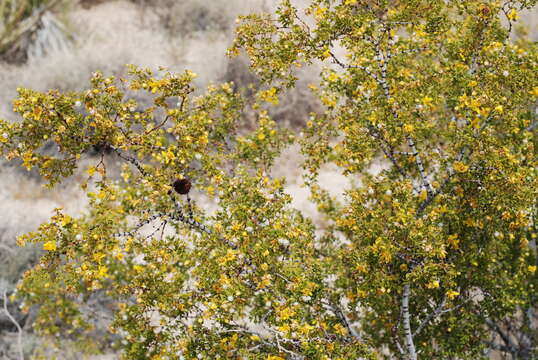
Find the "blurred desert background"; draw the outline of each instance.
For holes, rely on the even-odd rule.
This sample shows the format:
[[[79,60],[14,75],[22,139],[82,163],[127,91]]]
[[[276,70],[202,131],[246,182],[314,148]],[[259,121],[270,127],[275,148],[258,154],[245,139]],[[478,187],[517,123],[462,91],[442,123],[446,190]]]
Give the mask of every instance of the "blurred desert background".
[[[237,16],[251,12],[273,12],[278,0],[71,0],[67,1],[23,0],[0,0],[0,9],[11,4],[25,7],[20,15],[25,27],[18,33],[9,27],[9,14],[0,14],[0,63],[0,118],[12,121],[19,121],[11,109],[18,87],[26,87],[41,91],[56,89],[63,91],[80,91],[87,87],[91,73],[98,70],[107,75],[123,76],[127,74],[126,63],[157,70],[161,66],[173,72],[189,69],[197,73],[196,85],[201,89],[213,82],[233,82],[237,90],[251,85],[257,86],[256,76],[248,71],[248,62],[242,57],[232,59],[225,57],[226,49],[231,45]],[[50,340],[33,334],[32,328],[33,310],[26,314],[19,312],[19,304],[9,300],[22,273],[36,263],[41,251],[41,247],[18,248],[15,243],[17,236],[32,230],[49,219],[54,208],[61,207],[74,217],[85,210],[85,198],[77,185],[81,178],[76,177],[52,190],[45,189],[37,173],[28,172],[17,164],[1,161],[0,166],[0,291],[1,303],[22,328],[22,346],[26,357],[39,356],[43,358],[74,359],[83,358],[67,340],[59,349],[50,345]],[[309,92],[307,85],[316,81],[320,68],[313,66],[303,70],[297,87],[281,100],[281,104],[273,109],[271,114],[280,124],[299,129],[312,111],[321,111],[320,106]],[[319,222],[315,205],[309,202],[308,193],[301,185],[300,156],[297,148],[288,148],[277,165],[273,174],[287,176],[287,189],[294,199],[294,205]],[[0,359],[18,359],[18,329],[4,311],[0,311]],[[321,173],[321,183],[330,184],[334,196],[340,195],[349,182],[329,167]],[[522,17],[532,39],[538,39],[538,11],[525,13]],[[109,355],[90,357],[94,359],[115,359],[116,355],[110,350]],[[308,0],[293,0],[300,7],[304,7]],[[249,120],[247,115],[243,126],[249,127]],[[95,160],[90,156],[85,160],[89,163]],[[143,104],[145,99],[137,99]]]

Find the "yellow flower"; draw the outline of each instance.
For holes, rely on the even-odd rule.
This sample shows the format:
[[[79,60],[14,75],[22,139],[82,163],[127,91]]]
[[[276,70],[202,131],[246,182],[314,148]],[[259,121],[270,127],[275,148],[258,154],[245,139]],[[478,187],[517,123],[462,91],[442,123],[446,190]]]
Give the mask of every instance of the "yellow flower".
[[[228,249],[226,254],[225,255],[218,258],[217,260],[220,265],[223,265],[234,260],[236,257],[236,253],[234,250],[230,249]]]
[[[271,285],[271,275],[267,274],[263,276],[261,280],[258,284],[258,288],[261,289],[265,288]]]
[[[414,128],[414,126],[410,124],[405,124],[403,127],[404,132],[409,133],[413,132]]]
[[[459,161],[458,161],[453,164],[454,171],[455,169],[458,172],[463,173],[467,171],[469,167],[463,163]]]
[[[306,324],[302,326],[297,330],[302,334],[307,335],[312,331],[314,330],[314,326],[307,324]]]
[[[338,80],[339,79],[339,75],[335,72],[334,71],[330,73],[331,74],[327,76],[327,80],[331,82],[334,82]]]
[[[96,252],[98,253],[94,253],[93,256],[94,260],[98,263],[100,263],[105,256],[106,256],[105,254],[101,252]]]
[[[214,194],[215,190],[216,189],[212,186],[208,186],[206,190],[209,195],[212,196]]]
[[[107,277],[108,275],[108,269],[107,267],[103,265],[104,266],[99,266],[97,277],[100,278]]]
[[[61,225],[64,227],[70,223],[72,222],[72,218],[70,216],[66,215],[64,215],[61,222]]]
[[[192,79],[196,78],[198,76],[197,73],[193,72],[189,70],[188,70],[185,72],[187,76],[188,76]]]
[[[452,299],[460,295],[460,293],[456,291],[452,290],[448,290],[446,293],[446,294],[449,299]]]
[[[307,286],[301,290],[303,291],[301,291],[304,296],[311,296],[313,292],[316,288],[317,287],[315,283],[311,282],[309,282],[305,285]]]
[[[365,272],[363,273],[367,272],[367,268],[366,266],[362,264],[357,264],[359,265],[356,265],[355,269],[359,272]]]
[[[125,255],[121,252],[122,251],[118,249],[118,251],[114,253],[114,258],[118,260],[122,260],[124,256]]]
[[[392,259],[392,255],[388,249],[383,249],[380,254],[380,259],[385,263],[389,263]]]
[[[466,220],[465,218],[464,224],[470,227],[471,227],[475,225],[475,221],[471,218],[467,218]]]
[[[276,105],[280,102],[279,101],[277,94],[277,90],[275,87],[271,87],[273,88],[263,91],[262,90],[259,94],[260,99],[273,104]]]
[[[426,190],[422,190],[421,194],[420,192],[419,198],[421,201],[425,201],[427,199],[428,195],[428,194]]]
[[[43,244],[43,249],[47,251],[55,251],[57,249],[55,241],[48,241]]]
[[[518,13],[517,13],[516,9],[512,9],[508,15],[507,16],[509,20],[514,21],[518,19],[519,17]]]
[[[285,333],[289,332],[290,330],[290,328],[288,324],[284,324],[284,325],[277,327],[277,330],[282,332]]]
[[[285,359],[279,356],[271,355],[270,354],[267,358],[267,360],[285,360]]]
[[[457,249],[459,248],[459,244],[460,240],[458,239],[458,235],[456,234],[452,234],[454,235],[450,235],[447,240],[450,245],[451,246],[455,249]]]
[[[495,111],[500,114],[503,114],[504,110],[503,106],[501,105],[499,105],[495,107]]]
[[[292,309],[288,307],[286,307],[280,311],[279,312],[278,317],[282,320],[286,320],[290,318],[295,315],[295,311]]]
[[[348,331],[346,331],[348,330],[341,325],[342,324],[337,323],[334,327],[335,331],[342,336],[347,336]]]
[[[529,91],[529,94],[533,95],[534,97],[538,97],[538,87],[534,87],[533,89]]]
[[[529,266],[528,267],[528,271],[532,273],[535,273],[537,269],[537,266],[531,266],[533,265]]]
[[[176,159],[176,158],[175,154],[170,150],[172,149],[167,149],[169,150],[163,151],[162,150],[161,155],[165,162],[165,164],[169,164],[171,162]]]
[[[472,121],[471,119],[471,123],[470,123],[473,128],[478,129],[480,128],[480,119],[477,117],[475,117]]]
[[[96,196],[101,200],[103,200],[106,196],[106,192],[102,190],[97,194],[91,194]],[[94,237],[95,238],[97,238],[95,234]]]
[[[428,96],[426,96],[422,98],[422,103],[426,106],[431,106],[432,104],[433,98]]]
[[[327,10],[327,8],[323,7],[317,7],[315,11],[315,15],[317,19],[323,18]]]
[[[34,160],[32,151],[27,150],[29,151],[24,152],[23,156],[22,157],[23,161],[23,165],[28,171],[31,170],[32,166],[32,161]]]

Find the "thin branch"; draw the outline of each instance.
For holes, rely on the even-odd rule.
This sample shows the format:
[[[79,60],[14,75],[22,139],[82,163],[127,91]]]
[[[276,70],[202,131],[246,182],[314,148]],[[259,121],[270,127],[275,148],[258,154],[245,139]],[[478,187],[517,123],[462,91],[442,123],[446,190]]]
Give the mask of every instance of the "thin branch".
[[[410,148],[421,177],[423,185],[429,196],[433,196],[434,191],[432,186],[425,174],[425,170],[423,162],[415,142],[412,136],[409,134],[405,136],[407,144]],[[378,42],[374,42],[377,62],[381,72],[381,78],[376,81],[383,90],[386,100],[390,105],[392,98],[388,84],[387,78],[388,64],[388,59],[385,61]],[[398,114],[391,104],[390,109],[392,115],[395,120],[400,121]]]
[[[330,55],[333,60],[334,63],[338,65],[344,69],[359,69],[364,71],[377,82],[379,83],[380,81],[379,77],[374,73],[371,70],[368,66],[355,65],[351,65],[345,64],[341,61],[331,52],[329,52]]]
[[[494,350],[511,353],[514,352],[509,347],[495,343],[491,341],[481,341],[490,348]]]
[[[353,337],[357,339],[362,340],[362,338],[358,332],[352,327],[349,320],[342,309],[341,309],[339,305],[335,304],[333,306],[333,311],[335,311],[337,316],[339,317],[341,321],[344,325],[351,335]]]
[[[8,298],[7,297],[6,291],[4,289],[3,296],[3,303],[4,301],[3,307],[4,311],[11,322],[16,326],[18,334],[17,338],[17,342],[19,354],[19,358],[20,360],[24,360],[24,356],[22,344],[22,333],[23,331],[21,327],[14,317],[12,316],[8,310],[7,305]]]
[[[295,345],[296,345],[296,342],[285,339],[281,339],[278,332],[272,329],[268,329],[264,327],[266,330],[270,330],[274,335],[274,338],[270,339],[255,331],[247,328],[244,326],[234,324],[235,328],[223,330],[219,331],[219,333],[244,333],[244,334],[257,336],[260,340],[259,341],[271,347],[275,347],[280,351],[285,352],[292,356],[295,359],[305,359],[304,356],[294,351],[282,346],[280,343],[281,341]],[[276,341],[276,344],[272,342],[270,341]]]
[[[513,353],[513,351],[514,353],[516,348],[515,345],[511,340],[508,334],[507,334],[494,322],[490,319],[485,319],[485,321],[488,326],[492,330],[496,332],[501,338],[505,344],[509,352]]]
[[[446,304],[446,300],[447,300],[446,296],[444,296],[438,307],[425,318],[420,324],[413,334],[413,336],[415,336],[419,334],[429,322],[441,314],[443,309]]]
[[[149,175],[148,174],[143,168],[141,164],[133,157],[126,155],[122,154],[122,152],[117,148],[111,145],[108,145],[119,157],[133,164],[145,178]]]
[[[168,215],[163,213],[158,213],[151,216],[147,219],[138,223],[133,230],[125,232],[121,232],[113,234],[114,237],[134,236],[134,233],[147,224],[152,221],[158,218],[162,218]]]
[[[161,128],[161,127],[165,125],[165,123],[169,120],[170,116],[171,115],[167,115],[163,121],[159,124],[154,126],[152,129],[148,130],[144,133],[144,135],[148,135],[154,131]]]
[[[537,126],[538,128],[538,121],[537,121],[533,123],[526,128],[525,131],[529,131],[527,132],[533,131]]]
[[[507,40],[509,39],[513,27],[513,23],[510,17],[509,11],[513,9],[513,7],[512,0],[508,0],[510,1],[506,1],[502,6],[501,9],[505,16],[508,23]]]
[[[381,142],[380,146],[383,152],[388,159],[392,162],[396,169],[404,178],[408,177],[406,173],[396,160],[394,148],[373,126],[369,126],[368,129],[371,136],[377,139]],[[385,143],[386,147],[382,145]]]
[[[167,224],[167,220],[164,220],[160,236],[161,241],[163,240],[164,232]]]
[[[0,243],[0,248],[10,253],[11,254],[15,254],[15,251],[11,248],[5,245]]]
[[[394,340],[397,348],[400,353],[402,356],[405,355],[405,352],[403,348],[398,339],[395,338]]]
[[[428,193],[428,197],[420,204],[417,210],[417,216],[421,216],[424,211],[428,206],[443,190],[449,183],[452,178],[455,174],[455,172],[452,168],[448,168],[448,175],[441,185],[437,190],[432,193]],[[457,156],[456,161],[461,161],[465,154],[466,148],[464,147]]]

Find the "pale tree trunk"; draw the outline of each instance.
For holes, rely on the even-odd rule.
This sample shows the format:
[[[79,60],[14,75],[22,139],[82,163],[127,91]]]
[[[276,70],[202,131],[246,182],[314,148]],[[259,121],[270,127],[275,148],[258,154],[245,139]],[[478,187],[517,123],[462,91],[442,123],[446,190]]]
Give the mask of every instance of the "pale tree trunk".
[[[411,329],[411,321],[409,309],[410,288],[410,284],[405,284],[403,288],[403,294],[401,306],[402,308],[403,325],[405,340],[405,345],[407,352],[407,358],[410,360],[417,360],[417,356],[415,347],[413,339],[413,335]]]

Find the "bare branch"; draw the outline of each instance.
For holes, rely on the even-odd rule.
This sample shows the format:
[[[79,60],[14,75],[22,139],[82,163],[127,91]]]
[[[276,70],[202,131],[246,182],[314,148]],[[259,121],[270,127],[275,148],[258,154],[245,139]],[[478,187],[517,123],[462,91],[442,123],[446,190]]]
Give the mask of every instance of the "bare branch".
[[[525,131],[529,131],[529,132],[534,130],[537,126],[538,128],[538,121],[537,121],[533,123],[526,128]]]
[[[433,188],[426,176],[423,162],[413,137],[409,133],[405,137],[408,145],[411,151],[420,174],[423,185],[429,196],[433,196],[434,192]],[[386,100],[390,105],[392,98],[387,79],[388,61],[385,61],[378,42],[374,42],[377,62],[381,72],[381,77],[377,81],[379,85],[383,90]],[[395,120],[400,121],[398,114],[391,104],[390,110],[392,115]]]
[[[501,338],[505,344],[508,351],[512,353],[515,352],[516,347],[515,345],[510,338],[509,335],[504,332],[495,322],[490,319],[485,319],[485,321],[489,328],[498,334]]]
[[[362,340],[362,338],[358,332],[352,327],[349,320],[344,312],[338,304],[333,304],[335,305],[332,305],[333,310],[339,318],[351,335],[353,337],[357,339]]]
[[[415,331],[413,334],[415,336],[419,334],[429,322],[441,314],[443,309],[446,304],[446,300],[447,300],[446,296],[444,296],[438,307],[426,317]]]
[[[113,234],[114,237],[134,236],[135,231],[136,232],[145,225],[156,219],[161,218],[167,216],[167,214],[162,213],[158,213],[156,214],[151,216],[147,219],[137,224],[133,230],[126,232],[122,232]]]
[[[124,154],[117,148],[111,145],[108,146],[121,158],[133,164],[139,171],[144,177],[148,176],[148,174],[143,168],[139,161],[132,157]]]
[[[16,326],[18,334],[17,337],[17,342],[19,354],[19,358],[20,360],[24,360],[24,356],[22,344],[22,335],[23,331],[21,327],[17,321],[10,313],[8,310],[7,305],[8,300],[6,290],[4,290],[3,295],[3,307],[4,311],[11,322]]]

